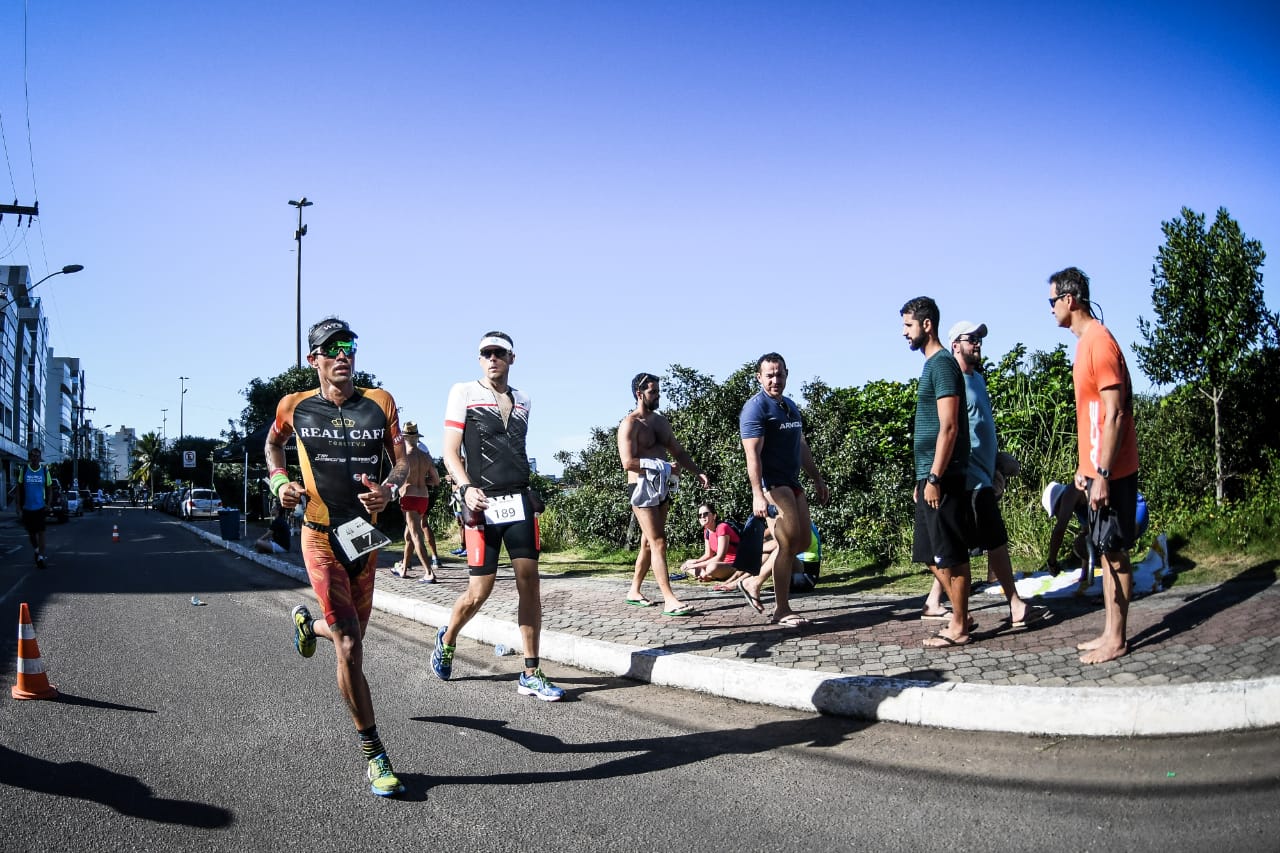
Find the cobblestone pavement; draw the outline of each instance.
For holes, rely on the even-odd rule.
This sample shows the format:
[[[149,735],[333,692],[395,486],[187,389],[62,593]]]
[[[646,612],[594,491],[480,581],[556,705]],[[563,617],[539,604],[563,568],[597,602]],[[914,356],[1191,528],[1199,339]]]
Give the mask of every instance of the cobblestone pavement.
[[[1006,625],[1007,609],[998,596],[975,596],[973,643],[949,650],[924,649],[921,641],[937,632],[940,623],[919,620],[923,597],[824,591],[793,596],[793,608],[812,621],[810,627],[790,628],[767,624],[766,617],[747,607],[740,593],[712,593],[707,585],[677,581],[679,597],[697,610],[690,617],[663,617],[660,606],[640,608],[625,604],[626,580],[592,577],[542,564],[543,629],[620,644],[848,676],[886,676],[925,681],[1066,687],[1167,685],[1239,681],[1280,675],[1280,583],[1239,580],[1216,586],[1176,587],[1134,600],[1129,615],[1130,653],[1114,662],[1083,666],[1074,644],[1100,634],[1104,617],[1099,599],[1031,599],[1051,611],[1046,621],[1017,630]],[[438,583],[429,585],[401,578],[390,573],[391,555],[381,557],[376,588],[448,608],[467,583],[467,569],[460,559],[444,557]],[[513,573],[505,565],[481,614],[514,623],[517,600]],[[661,600],[651,580],[645,591],[660,604]],[[772,596],[767,591],[762,599],[768,613]],[[288,561],[301,566],[300,557],[291,553]]]

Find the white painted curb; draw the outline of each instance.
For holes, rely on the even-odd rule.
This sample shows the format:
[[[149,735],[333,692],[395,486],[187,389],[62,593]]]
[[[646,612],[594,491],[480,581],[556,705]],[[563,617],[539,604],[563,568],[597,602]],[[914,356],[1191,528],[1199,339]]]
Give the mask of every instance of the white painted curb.
[[[541,656],[567,665],[661,685],[796,710],[931,727],[1031,734],[1086,736],[1162,736],[1206,733],[1280,726],[1280,677],[1224,682],[1152,687],[1050,687],[985,685],[950,682],[926,682],[875,676],[843,676],[613,643],[545,630],[541,638]],[[451,612],[447,608],[376,589],[373,604],[379,610],[427,625],[443,626]],[[517,625],[478,613],[463,629],[462,636],[489,645],[521,645]],[[305,570],[188,524],[201,537],[278,572],[307,583]]]

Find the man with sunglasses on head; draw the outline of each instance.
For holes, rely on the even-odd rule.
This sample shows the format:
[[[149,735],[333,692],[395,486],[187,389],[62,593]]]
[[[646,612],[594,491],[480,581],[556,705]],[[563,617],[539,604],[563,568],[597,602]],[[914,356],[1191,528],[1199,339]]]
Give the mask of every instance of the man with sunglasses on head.
[[[369,685],[363,671],[363,641],[372,608],[377,551],[372,544],[383,539],[372,526],[378,513],[394,501],[409,472],[393,397],[381,388],[358,388],[354,382],[357,335],[340,318],[328,317],[309,328],[307,363],[317,371],[319,389],[289,394],[280,401],[264,447],[272,490],[284,508],[293,509],[305,495],[307,501],[300,541],[305,567],[325,618],[313,619],[308,608],[301,604],[292,609],[295,647],[304,658],[314,655],[317,636],[332,641],[336,650],[337,684],[358,732],[372,793],[383,798],[404,792],[377,731]],[[291,481],[286,471],[285,443],[294,434],[304,484]],[[383,478],[383,454],[395,461],[389,473]]]
[[[456,599],[448,624],[439,627],[431,663],[434,674],[444,681],[451,677],[456,641],[463,627],[474,617],[493,590],[501,546],[505,546],[515,574],[518,596],[517,616],[524,652],[524,669],[518,677],[518,693],[553,702],[564,697],[564,690],[552,684],[540,670],[539,647],[542,618],[538,564],[540,545],[538,514],[543,506],[529,487],[532,472],[526,449],[530,397],[507,384],[509,371],[515,358],[511,336],[501,330],[484,333],[478,347],[482,378],[452,386],[446,406],[443,458],[458,491],[464,518],[464,541],[469,570],[468,588]]]
[[[1123,353],[1110,331],[1093,314],[1089,278],[1078,268],[1070,267],[1050,275],[1048,301],[1058,327],[1069,329],[1079,340],[1072,374],[1077,408],[1078,465],[1073,484],[1088,497],[1090,537],[1101,557],[1103,575],[1104,627],[1101,636],[1078,644],[1082,664],[1104,663],[1127,654],[1127,613],[1133,590],[1133,577],[1128,552],[1136,538],[1136,528],[1139,458],[1135,431],[1132,382]],[[1101,535],[1104,523],[1112,535]]]

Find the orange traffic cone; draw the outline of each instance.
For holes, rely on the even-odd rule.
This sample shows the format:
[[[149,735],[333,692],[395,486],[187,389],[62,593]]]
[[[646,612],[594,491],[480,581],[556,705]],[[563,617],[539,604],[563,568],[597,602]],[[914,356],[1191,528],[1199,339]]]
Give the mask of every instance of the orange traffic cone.
[[[29,611],[28,604],[24,602],[20,606],[20,617],[18,632],[17,681],[11,691],[13,698],[18,700],[35,699],[51,699],[59,696],[58,692],[49,682],[41,659],[34,628]]]
[[[113,525],[112,542],[115,543],[120,541],[119,533],[118,529],[118,525]]]

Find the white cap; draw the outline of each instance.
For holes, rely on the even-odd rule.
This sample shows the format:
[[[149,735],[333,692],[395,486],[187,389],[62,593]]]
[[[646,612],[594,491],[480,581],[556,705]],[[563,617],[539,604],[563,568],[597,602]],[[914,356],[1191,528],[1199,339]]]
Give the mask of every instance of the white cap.
[[[1068,487],[1063,484],[1055,482],[1050,482],[1045,488],[1042,495],[1042,505],[1048,516],[1053,517],[1056,513],[1061,497]]]
[[[961,320],[952,326],[948,333],[948,339],[949,343],[954,343],[957,338],[963,335],[968,335],[975,338],[985,338],[988,333],[987,325],[983,324],[976,324],[967,320]]]

